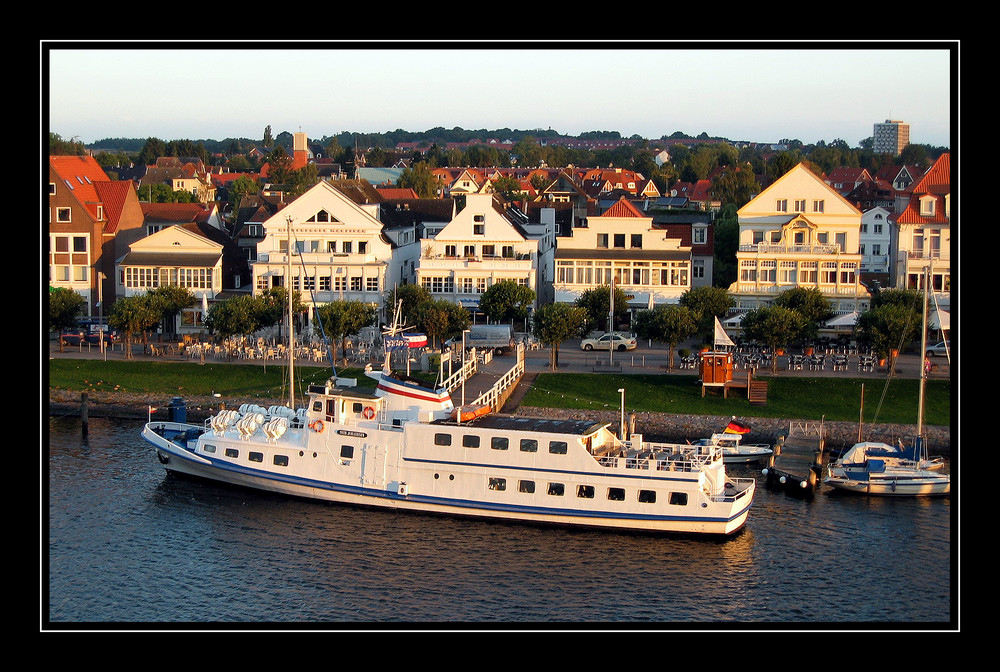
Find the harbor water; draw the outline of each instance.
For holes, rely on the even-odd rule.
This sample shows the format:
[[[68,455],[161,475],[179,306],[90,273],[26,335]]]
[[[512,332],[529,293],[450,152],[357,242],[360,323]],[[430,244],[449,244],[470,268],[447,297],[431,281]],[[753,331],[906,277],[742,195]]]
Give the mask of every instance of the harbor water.
[[[373,510],[250,491],[168,474],[140,435],[140,420],[91,419],[86,437],[78,417],[48,418],[48,462],[43,467],[42,568],[42,621],[49,629],[247,626],[321,628],[406,626],[423,629],[469,627],[564,628],[579,624],[592,627],[674,628],[684,624],[713,629],[853,627],[910,630],[952,630],[956,615],[954,498],[870,498],[821,488],[810,500],[767,489],[759,466],[729,467],[737,475],[756,475],[759,490],[745,530],[729,539],[678,537],[561,529]]]

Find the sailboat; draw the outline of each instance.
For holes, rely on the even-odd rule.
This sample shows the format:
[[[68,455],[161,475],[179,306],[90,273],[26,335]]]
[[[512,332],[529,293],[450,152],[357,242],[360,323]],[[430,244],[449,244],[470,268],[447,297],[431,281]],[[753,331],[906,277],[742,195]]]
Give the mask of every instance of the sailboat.
[[[951,489],[950,474],[942,473],[943,460],[939,458],[928,458],[923,435],[924,400],[927,371],[921,366],[917,435],[913,444],[894,446],[883,442],[859,441],[829,465],[827,475],[823,483],[839,490],[882,496],[928,496],[949,494]],[[921,353],[926,351],[927,311],[927,294],[930,276],[928,268],[924,289]]]

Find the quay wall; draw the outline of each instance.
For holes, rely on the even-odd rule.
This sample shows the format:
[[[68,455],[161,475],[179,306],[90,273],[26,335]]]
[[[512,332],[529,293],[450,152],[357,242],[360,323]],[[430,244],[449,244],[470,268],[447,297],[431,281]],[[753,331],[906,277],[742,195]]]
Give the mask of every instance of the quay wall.
[[[646,412],[626,413],[625,423],[648,439],[656,441],[694,441],[722,431],[732,416],[714,416],[686,415]],[[567,419],[583,419],[609,422],[616,430],[621,420],[620,411],[561,409],[519,406],[512,412],[517,415]],[[776,444],[780,437],[788,437],[792,423],[789,419],[746,417],[741,416],[738,420],[751,426],[751,431],[743,438],[744,443],[759,443]],[[859,428],[856,422],[826,422],[822,424],[827,449],[840,450],[857,442]],[[900,439],[907,440],[916,435],[916,426],[901,424],[875,424],[864,426],[864,440],[884,442],[894,444]],[[951,457],[951,427],[925,426],[924,432],[930,454]],[[814,427],[818,422],[808,422]]]

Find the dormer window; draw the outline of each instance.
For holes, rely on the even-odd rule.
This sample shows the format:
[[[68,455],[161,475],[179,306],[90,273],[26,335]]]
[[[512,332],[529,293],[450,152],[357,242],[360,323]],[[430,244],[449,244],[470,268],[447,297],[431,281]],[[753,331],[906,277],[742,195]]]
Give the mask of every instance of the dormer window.
[[[928,196],[920,198],[920,214],[923,216],[935,216],[936,199]]]

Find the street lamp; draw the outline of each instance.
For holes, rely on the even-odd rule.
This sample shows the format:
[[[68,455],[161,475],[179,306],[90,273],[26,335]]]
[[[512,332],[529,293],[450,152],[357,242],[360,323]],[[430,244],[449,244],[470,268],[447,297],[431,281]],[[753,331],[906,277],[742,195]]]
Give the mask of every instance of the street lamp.
[[[467,365],[466,356],[466,339],[465,335],[472,330],[467,329],[462,330],[462,381],[461,396],[462,406],[464,409],[465,403],[465,380],[467,376],[466,363]],[[461,418],[461,410],[458,417]]]
[[[625,422],[624,418],[625,402],[625,388],[619,388],[618,391],[621,396],[620,421],[620,440],[624,442],[625,436]]]

